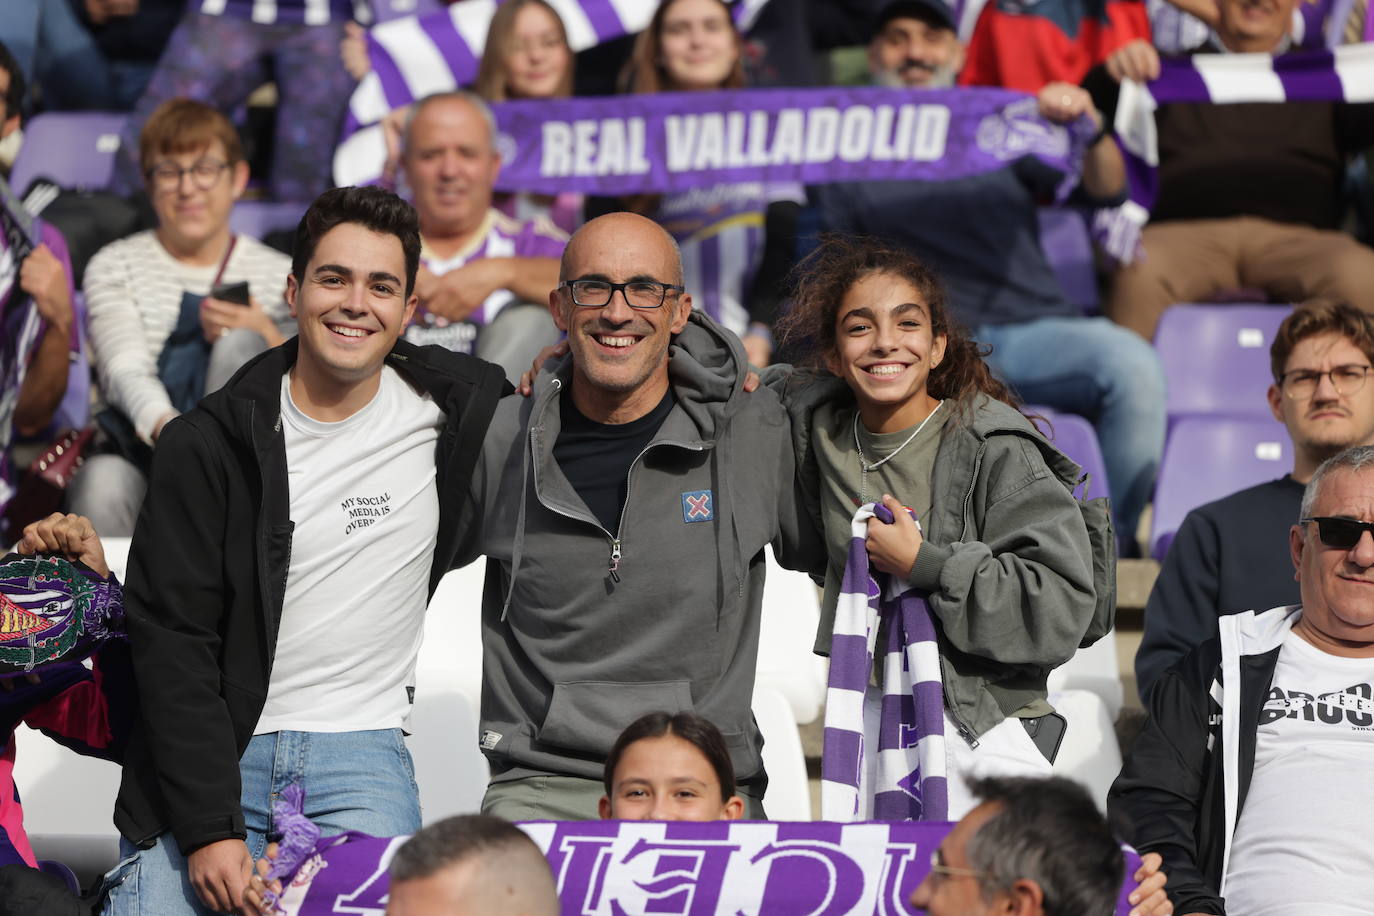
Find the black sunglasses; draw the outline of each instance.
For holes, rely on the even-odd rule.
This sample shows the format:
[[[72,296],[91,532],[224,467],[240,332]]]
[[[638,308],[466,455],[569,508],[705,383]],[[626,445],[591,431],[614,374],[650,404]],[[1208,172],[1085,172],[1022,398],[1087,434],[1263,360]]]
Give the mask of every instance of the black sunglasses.
[[[1349,550],[1354,548],[1366,531],[1374,535],[1374,522],[1364,522],[1353,519],[1337,517],[1309,517],[1300,519],[1302,523],[1317,522],[1319,539],[1325,546],[1337,549]]]

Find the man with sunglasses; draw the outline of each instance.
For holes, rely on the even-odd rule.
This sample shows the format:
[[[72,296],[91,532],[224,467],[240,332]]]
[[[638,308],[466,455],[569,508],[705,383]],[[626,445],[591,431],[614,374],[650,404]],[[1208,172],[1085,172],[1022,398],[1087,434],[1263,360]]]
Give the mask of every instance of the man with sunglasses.
[[[771,543],[782,557],[805,550],[809,559],[823,557],[822,548],[793,497],[793,456],[786,413],[770,391],[743,392],[748,367],[740,340],[691,308],[676,244],[658,225],[635,214],[613,213],[588,222],[569,241],[548,303],[554,322],[567,336],[571,353],[536,376],[531,397],[507,399],[498,407],[474,482],[471,556],[489,557],[482,615],[484,658],[480,742],[493,771],[483,811],[513,820],[596,818],[605,758],[623,727],[648,711],[697,712],[723,731],[750,818],[763,818],[762,740],[751,713],[767,547]]]
[[[1367,382],[1374,359],[1374,317],[1342,302],[1318,301],[1299,306],[1281,323],[1270,349],[1273,380],[1267,398],[1274,417],[1284,424],[1293,446],[1293,470],[1285,476],[1240,491],[1192,510],[1180,525],[1146,605],[1144,634],[1135,664],[1139,694],[1143,701],[1164,671],[1192,649],[1216,635],[1219,616],[1299,601],[1297,585],[1289,571],[1284,533],[1297,514],[1303,488],[1320,462],[1354,445],[1374,444],[1374,383]]]
[[[1289,545],[1302,603],[1222,617],[1218,634],[1164,674],[1150,696],[1149,718],[1109,796],[1109,807],[1134,829],[1128,839],[1140,850],[1160,852],[1177,913],[1266,914],[1367,912],[1368,875],[1374,872],[1374,849],[1362,840],[1374,811],[1374,789],[1363,775],[1374,762],[1374,445],[1351,448],[1319,465],[1304,491],[1298,521],[1290,528]]]

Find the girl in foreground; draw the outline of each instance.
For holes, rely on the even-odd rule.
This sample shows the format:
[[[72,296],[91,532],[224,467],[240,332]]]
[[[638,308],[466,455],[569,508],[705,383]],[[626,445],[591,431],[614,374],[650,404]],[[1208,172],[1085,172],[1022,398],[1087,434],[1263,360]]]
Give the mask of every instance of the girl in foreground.
[[[1094,613],[1093,558],[1086,527],[1071,491],[1079,470],[1017,411],[1015,396],[989,372],[976,344],[951,320],[939,280],[918,258],[882,243],[829,238],[798,267],[795,299],[783,333],[825,372],[808,384],[799,372],[788,381],[784,395],[793,417],[802,487],[810,496],[829,549],[825,594],[816,651],[829,655],[855,510],[867,502],[880,502],[894,513],[894,522],[867,521],[869,565],[927,594],[943,692],[943,736],[948,820],[959,820],[974,804],[963,785],[965,774],[1047,775],[1051,764],[1029,732],[1059,726],[1046,695],[1048,672],[1072,656]],[[861,728],[875,750],[883,683],[881,650],[874,657],[879,677],[869,679]],[[874,752],[865,755],[860,787],[860,820],[871,814]]]
[[[736,794],[733,768],[723,736],[713,723],[696,714],[656,712],[643,715],[621,733],[607,758],[604,774],[606,794],[598,804],[601,819],[706,821],[739,819],[744,811],[744,801]]]

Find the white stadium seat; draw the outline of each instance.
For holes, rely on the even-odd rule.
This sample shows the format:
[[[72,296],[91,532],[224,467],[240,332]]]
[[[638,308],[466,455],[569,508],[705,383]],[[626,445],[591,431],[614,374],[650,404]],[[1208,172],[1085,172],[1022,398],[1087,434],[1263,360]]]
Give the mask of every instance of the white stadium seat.
[[[1075,689],[1089,690],[1103,700],[1111,721],[1116,721],[1122,707],[1124,695],[1116,643],[1116,633],[1114,629],[1087,649],[1079,649],[1070,661],[1053,671],[1048,678],[1048,688],[1051,692]]]
[[[13,778],[23,803],[25,827],[37,858],[62,861],[85,882],[108,869],[118,862],[118,835],[112,821],[121,768],[109,761],[78,755],[37,731],[21,725],[15,732],[16,758]]]
[[[778,690],[790,703],[797,723],[809,723],[817,720],[825,699],[828,673],[828,661],[812,651],[820,617],[819,592],[808,575],[783,569],[774,559],[770,548],[768,552],[768,568],[763,602],[759,653],[756,671],[757,685]]]
[[[1069,690],[1050,692],[1049,701],[1069,722],[1053,768],[1055,774],[1074,779],[1087,787],[1100,808],[1105,810],[1107,792],[1121,769],[1122,759],[1113,724],[1105,704],[1097,694],[1086,690]]]
[[[769,819],[776,821],[803,821],[812,819],[811,797],[806,763],[791,705],[779,691],[762,685],[756,687],[752,701],[753,715],[764,737],[763,760],[770,782],[763,801]]]

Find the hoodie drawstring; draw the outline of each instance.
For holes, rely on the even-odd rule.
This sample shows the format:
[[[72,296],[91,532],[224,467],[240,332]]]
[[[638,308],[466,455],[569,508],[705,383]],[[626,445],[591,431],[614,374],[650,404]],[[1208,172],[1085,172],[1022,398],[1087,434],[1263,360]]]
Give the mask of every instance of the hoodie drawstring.
[[[530,467],[536,431],[536,427],[532,425],[527,429],[527,440],[521,445],[521,482],[519,504],[512,550],[511,571],[500,619],[504,621],[507,617],[522,559],[525,536]],[[561,382],[556,378],[551,381],[556,389],[561,389]]]

